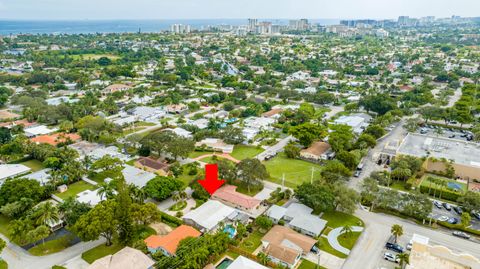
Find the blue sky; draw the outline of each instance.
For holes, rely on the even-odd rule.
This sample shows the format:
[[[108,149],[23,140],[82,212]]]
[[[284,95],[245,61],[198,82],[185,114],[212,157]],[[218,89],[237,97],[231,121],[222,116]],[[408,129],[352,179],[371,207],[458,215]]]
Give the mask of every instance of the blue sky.
[[[52,20],[68,19],[72,20],[81,19],[187,19],[218,18],[327,18],[396,18],[400,15],[406,15],[417,17],[431,15],[439,17],[448,17],[452,15],[458,15],[467,17],[480,16],[480,0],[328,0],[191,0],[0,0],[0,19],[33,19]]]

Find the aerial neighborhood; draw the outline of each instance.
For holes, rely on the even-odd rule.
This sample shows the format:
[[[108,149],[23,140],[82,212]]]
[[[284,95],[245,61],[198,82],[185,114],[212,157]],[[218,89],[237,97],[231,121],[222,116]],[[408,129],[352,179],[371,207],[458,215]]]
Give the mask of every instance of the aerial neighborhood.
[[[343,20],[333,25],[324,25],[305,19],[291,20],[283,24],[255,19],[244,20],[243,24],[200,27],[174,23],[168,31],[152,33],[25,34],[0,35],[0,268],[71,269],[257,269],[274,268],[303,269],[380,268],[441,269],[480,268],[480,90],[480,18],[415,18],[403,16],[394,20]],[[206,179],[206,168],[215,165],[218,179],[226,182],[211,194],[199,181]]]

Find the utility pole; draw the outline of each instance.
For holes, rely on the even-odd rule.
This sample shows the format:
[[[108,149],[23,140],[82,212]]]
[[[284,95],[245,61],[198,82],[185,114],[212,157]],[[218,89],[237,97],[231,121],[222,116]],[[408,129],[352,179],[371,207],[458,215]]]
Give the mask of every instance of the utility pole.
[[[285,173],[283,173],[282,176],[282,186],[285,187]]]
[[[311,184],[313,184],[313,179],[314,171],[314,167],[312,167],[311,170]]]

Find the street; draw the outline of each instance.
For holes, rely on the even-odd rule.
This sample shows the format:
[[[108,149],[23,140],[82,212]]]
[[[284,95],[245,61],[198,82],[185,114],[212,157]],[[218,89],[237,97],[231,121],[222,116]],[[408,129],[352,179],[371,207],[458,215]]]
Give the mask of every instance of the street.
[[[399,224],[403,226],[404,234],[399,241],[404,248],[414,233],[430,238],[430,244],[435,245],[441,245],[446,246],[455,252],[468,253],[476,257],[480,258],[480,245],[472,241],[452,236],[451,233],[445,230],[436,230],[424,227],[412,222],[393,216],[382,214],[369,212],[363,209],[358,209],[355,214],[365,222],[365,229],[352,250],[349,257],[342,268],[347,269],[375,269],[383,267],[388,268],[394,268],[394,263],[388,262],[383,259],[383,255],[386,250],[384,246],[390,235],[391,226],[395,224]]]

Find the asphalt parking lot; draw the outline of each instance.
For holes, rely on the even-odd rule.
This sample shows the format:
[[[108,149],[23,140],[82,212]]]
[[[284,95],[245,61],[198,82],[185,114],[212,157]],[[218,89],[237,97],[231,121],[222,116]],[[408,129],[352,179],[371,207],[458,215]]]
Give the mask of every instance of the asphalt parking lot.
[[[466,136],[467,132],[463,133],[459,130],[450,128],[446,128],[435,126],[426,125],[425,127],[422,127],[417,130],[417,133],[424,134],[422,135],[438,136],[446,138],[459,140],[464,141],[468,141]]]
[[[449,218],[457,218],[460,222],[461,216],[462,215],[457,214],[453,209],[449,211],[442,207],[443,208],[437,208],[434,204],[433,206],[432,213],[431,215],[432,219],[438,220],[441,216],[445,216]],[[472,215],[471,228],[473,229],[480,230],[480,221],[473,216]],[[454,206],[456,205],[454,205],[450,203],[450,205]]]

